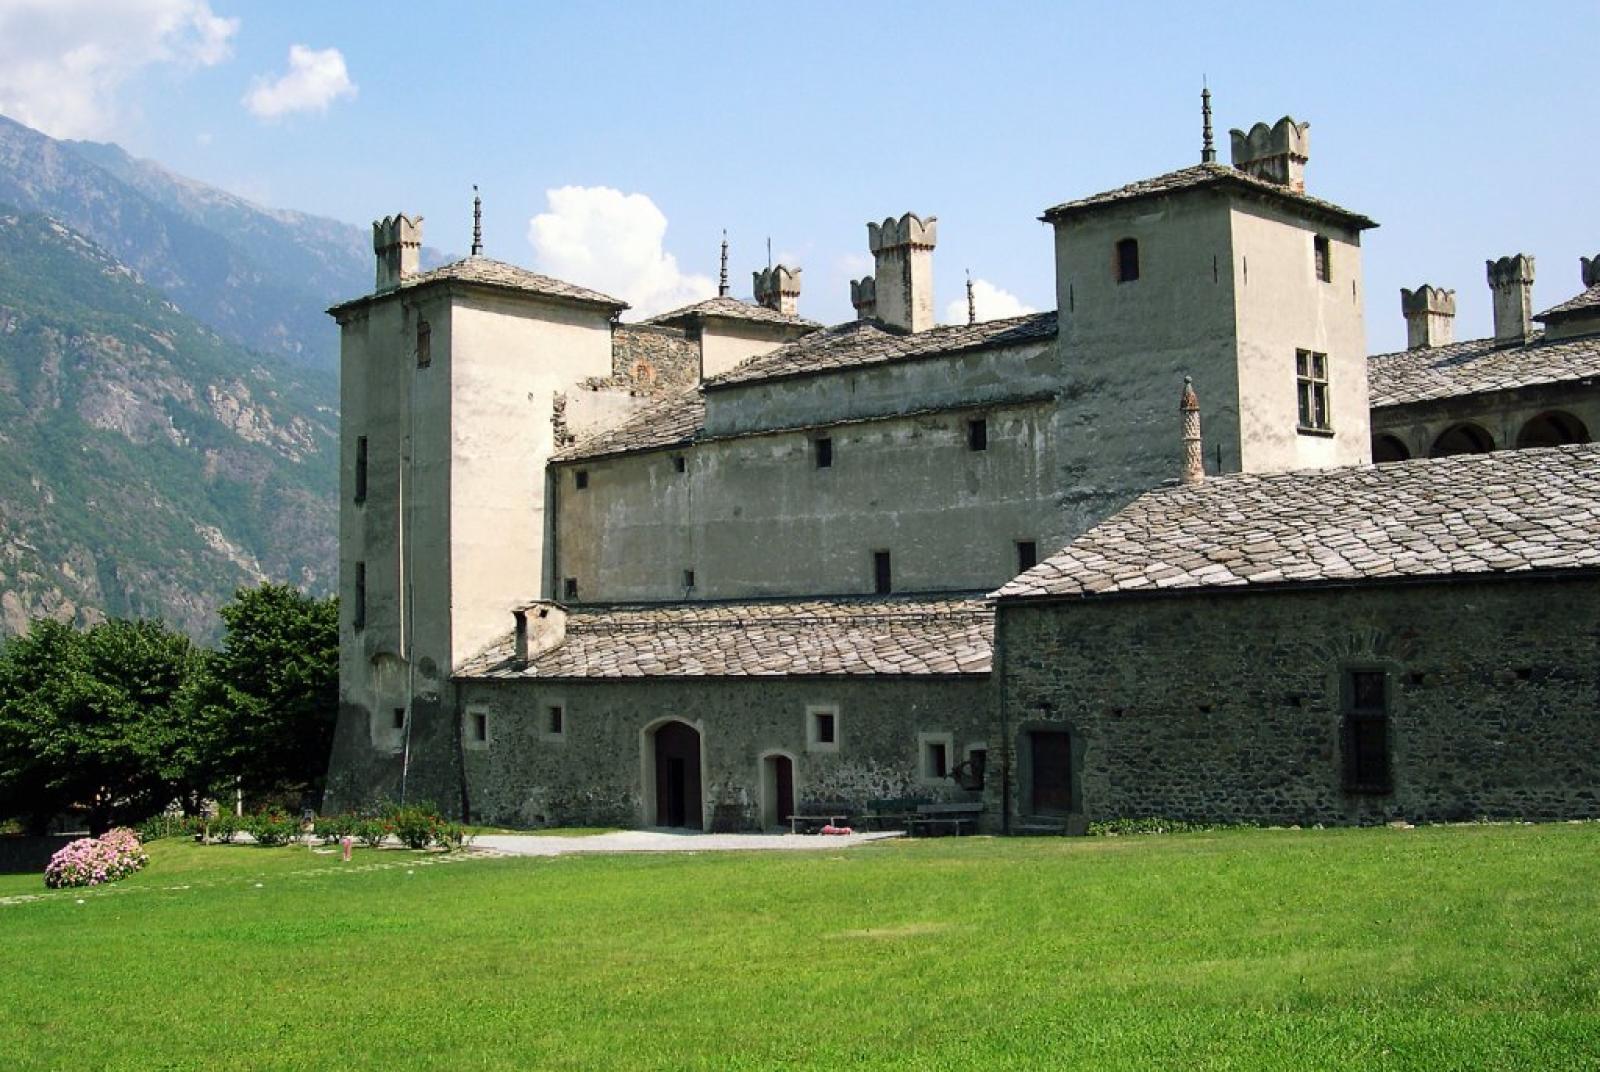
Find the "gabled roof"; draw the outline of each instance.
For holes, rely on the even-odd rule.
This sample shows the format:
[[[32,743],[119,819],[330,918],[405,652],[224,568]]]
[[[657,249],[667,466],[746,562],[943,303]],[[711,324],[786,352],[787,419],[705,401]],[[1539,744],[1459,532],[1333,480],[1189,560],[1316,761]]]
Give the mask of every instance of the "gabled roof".
[[[692,441],[704,425],[705,405],[699,386],[695,385],[645,407],[617,425],[555,452],[551,459],[558,462],[685,445]]]
[[[1551,342],[1537,332],[1525,343],[1507,343],[1491,338],[1370,356],[1368,370],[1370,406],[1377,408],[1480,393],[1577,380],[1600,376],[1600,334]]]
[[[808,328],[822,327],[820,323],[795,315],[788,315],[764,306],[724,296],[719,296],[646,319],[643,323],[673,325],[686,321],[703,320],[709,318],[721,318],[759,323]]]
[[[627,302],[510,264],[480,256],[472,256],[404,278],[394,290],[360,296],[332,307],[328,311],[335,314],[391,294],[443,282],[458,282],[494,289],[536,295],[579,303],[605,307],[615,311],[628,309]]]
[[[1600,313],[1600,283],[1589,287],[1578,295],[1541,313],[1535,315],[1534,319],[1544,322],[1558,321],[1579,313]]]
[[[592,607],[568,610],[564,642],[520,667],[513,661],[514,639],[510,633],[462,666],[456,677],[486,679],[608,679],[678,677],[981,675],[990,671],[993,640],[993,608],[980,596],[967,593],[946,596],[846,597]]]
[[[1600,570],[1600,445],[1592,444],[1271,474],[1239,474],[1208,478],[1202,484],[1153,490],[993,594],[999,598],[1106,596],[1171,589],[1253,588],[1322,582],[1385,582],[1404,579],[1571,569]]]
[[[1018,345],[1054,338],[1058,321],[1054,311],[972,324],[941,326],[914,333],[895,331],[875,321],[858,320],[819,330],[791,343],[750,359],[706,381],[705,388],[711,390],[762,381],[790,378],[865,366],[933,357],[971,350]]]
[[[1358,230],[1376,227],[1377,223],[1369,218],[1329,202],[1256,177],[1227,165],[1218,163],[1202,163],[1079,199],[1062,203],[1046,210],[1040,218],[1047,222],[1079,216],[1107,205],[1161,196],[1181,191],[1206,187],[1228,188],[1282,202],[1300,210],[1329,217]]]

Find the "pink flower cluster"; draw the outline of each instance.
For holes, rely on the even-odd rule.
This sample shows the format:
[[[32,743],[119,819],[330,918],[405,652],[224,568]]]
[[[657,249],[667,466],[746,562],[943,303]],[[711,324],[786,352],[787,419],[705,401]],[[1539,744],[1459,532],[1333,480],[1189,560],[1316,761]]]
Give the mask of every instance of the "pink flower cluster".
[[[45,884],[51,888],[94,886],[118,880],[134,873],[147,864],[148,856],[135,833],[127,828],[116,828],[97,838],[75,840],[54,854],[44,871]]]

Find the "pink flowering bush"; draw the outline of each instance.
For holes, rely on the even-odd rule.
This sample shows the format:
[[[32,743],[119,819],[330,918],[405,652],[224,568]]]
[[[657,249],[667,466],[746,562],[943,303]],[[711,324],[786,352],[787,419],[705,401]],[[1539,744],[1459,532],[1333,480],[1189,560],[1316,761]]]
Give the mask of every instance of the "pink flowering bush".
[[[57,852],[48,863],[44,875],[46,887],[57,888],[101,885],[121,879],[138,871],[148,863],[148,857],[136,834],[128,828],[116,828],[97,838],[75,840]]]

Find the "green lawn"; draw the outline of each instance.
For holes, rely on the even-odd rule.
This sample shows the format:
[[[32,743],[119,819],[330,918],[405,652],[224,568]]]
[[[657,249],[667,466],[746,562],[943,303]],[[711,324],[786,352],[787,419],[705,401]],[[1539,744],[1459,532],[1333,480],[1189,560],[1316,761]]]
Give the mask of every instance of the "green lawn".
[[[1600,824],[1256,832],[1101,839],[947,839],[793,855],[715,854],[484,860],[425,866],[403,851],[361,852],[350,866],[306,850],[155,844],[150,869],[106,893],[0,905],[0,1064],[17,1069],[360,1069],[905,1068],[1324,1068],[1329,1069],[1600,1068]]]

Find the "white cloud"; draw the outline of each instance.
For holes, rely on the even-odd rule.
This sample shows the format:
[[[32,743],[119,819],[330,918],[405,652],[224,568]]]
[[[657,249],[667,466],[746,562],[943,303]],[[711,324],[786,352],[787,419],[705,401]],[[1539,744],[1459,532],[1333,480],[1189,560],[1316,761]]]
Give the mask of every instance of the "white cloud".
[[[240,20],[215,16],[207,0],[0,0],[0,113],[54,136],[66,138],[103,137],[112,132],[119,117],[118,105],[124,85],[143,69],[160,63],[210,67],[228,58]]]
[[[569,186],[546,191],[549,210],[530,218],[528,236],[539,271],[621,298],[633,306],[630,316],[644,317],[713,296],[717,289],[711,277],[681,272],[675,257],[662,248],[668,219],[646,194],[626,194],[609,187]]]
[[[973,297],[978,322],[1028,314],[1038,311],[1010,293],[983,279],[973,279]],[[962,297],[947,304],[943,322],[953,324],[967,323],[968,315],[967,301],[964,292]]]
[[[273,80],[258,78],[243,99],[244,107],[258,118],[272,120],[294,112],[325,112],[331,103],[338,98],[356,96],[357,86],[350,80],[344,58],[337,48],[314,50],[298,43],[288,49],[288,70]]]

